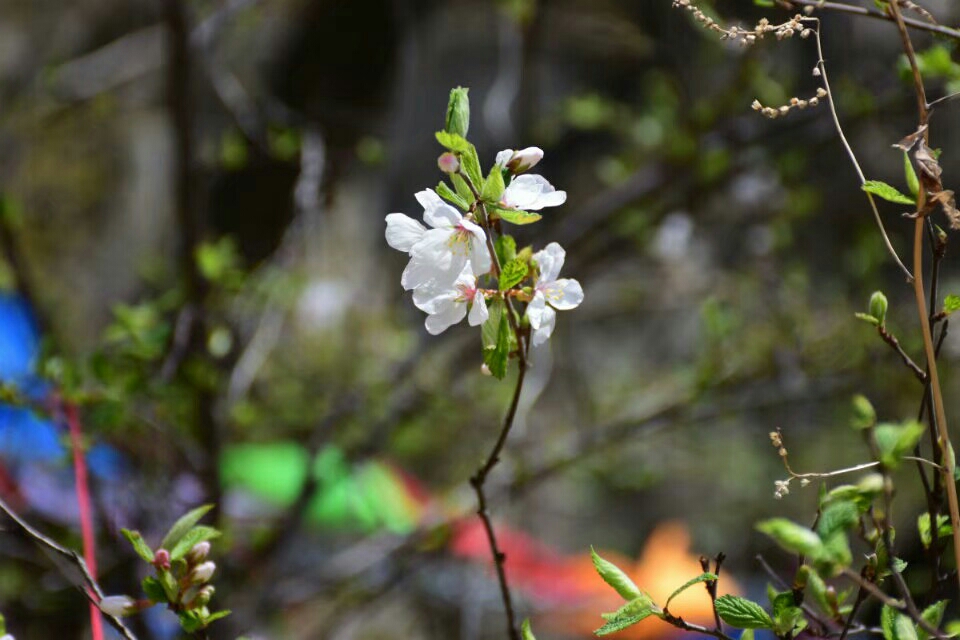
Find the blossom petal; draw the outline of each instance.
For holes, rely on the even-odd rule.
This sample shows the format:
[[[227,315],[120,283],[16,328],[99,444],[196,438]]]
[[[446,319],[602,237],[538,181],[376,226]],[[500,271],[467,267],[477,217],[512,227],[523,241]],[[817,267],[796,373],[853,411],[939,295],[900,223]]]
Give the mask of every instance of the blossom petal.
[[[423,207],[425,211],[432,211],[445,203],[437,193],[431,189],[426,189],[416,193],[415,197],[419,204]]]
[[[487,320],[489,316],[489,312],[485,300],[483,293],[478,289],[474,296],[472,306],[469,312],[468,319],[469,326],[478,326]]]
[[[466,303],[453,303],[442,308],[438,313],[429,315],[425,322],[425,326],[428,332],[432,335],[437,335],[441,333],[451,326],[458,323],[463,319],[467,312]]]
[[[431,229],[426,231],[421,239],[411,247],[410,254],[414,259],[435,264],[440,270],[449,271],[454,252],[450,249],[454,242],[454,232],[449,229]],[[459,273],[463,262],[450,279],[451,283]]]
[[[584,293],[582,287],[578,281],[574,279],[559,279],[546,285],[542,290],[548,304],[558,310],[567,310],[572,309],[580,305],[584,297]]]
[[[405,290],[408,290],[420,288],[431,283],[440,282],[451,280],[448,271],[438,268],[436,264],[428,261],[412,258],[404,270],[401,277],[401,284]]]
[[[435,228],[447,228],[456,227],[463,219],[462,214],[454,207],[441,200],[439,196],[431,190],[427,190],[417,194],[418,199],[424,207],[424,221],[431,226]],[[429,194],[429,196],[424,196],[421,199],[421,194]]]
[[[539,266],[540,276],[538,282],[548,283],[556,280],[563,265],[565,260],[565,251],[557,242],[551,242],[542,250],[536,253],[532,256]]]
[[[422,238],[426,230],[424,226],[413,218],[401,213],[391,213],[385,217],[387,225],[385,235],[388,245],[397,250],[409,253],[413,245]]]
[[[544,310],[539,327],[534,330],[532,334],[532,345],[535,347],[541,345],[549,339],[554,330],[556,322],[556,312],[548,306]]]
[[[430,285],[434,283],[429,283],[428,285],[415,289],[413,293],[413,301],[415,306],[419,309],[429,314],[433,314],[440,313],[456,300],[457,296],[457,291],[452,288],[443,288]]]
[[[545,312],[547,309],[545,298],[542,292],[537,291],[532,300],[527,304],[526,313],[531,327],[536,330],[540,328]]]
[[[498,152],[496,156],[495,163],[504,168],[513,156],[514,152],[513,149],[505,149],[505,150]]]
[[[557,206],[566,201],[566,192],[558,191],[542,176],[533,174],[524,174],[514,178],[504,192],[502,198],[503,203],[512,208],[524,210],[539,210],[546,206]]]

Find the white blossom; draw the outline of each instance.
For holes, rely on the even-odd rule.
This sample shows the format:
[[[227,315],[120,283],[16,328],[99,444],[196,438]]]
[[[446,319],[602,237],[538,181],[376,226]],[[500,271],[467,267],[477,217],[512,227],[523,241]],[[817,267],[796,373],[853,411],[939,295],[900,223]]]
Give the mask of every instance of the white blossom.
[[[576,279],[557,279],[565,259],[565,251],[558,243],[553,242],[532,256],[539,266],[539,275],[534,286],[534,295],[527,307],[526,314],[533,329],[532,339],[533,347],[541,344],[549,338],[554,330],[556,319],[556,310],[568,310],[579,306],[584,297],[583,289]]]
[[[498,153],[496,157],[496,164],[502,167],[509,169],[515,176],[528,171],[542,160],[544,154],[543,150],[537,147],[529,147],[518,151],[511,149],[507,149]]]
[[[506,188],[501,198],[502,204],[508,208],[529,211],[536,211],[549,207],[562,205],[566,200],[566,191],[557,191],[543,176],[532,174],[524,174],[514,178]]]
[[[120,617],[131,614],[134,610],[136,604],[134,600],[128,596],[124,595],[116,595],[102,598],[99,603],[99,607],[104,614]]]
[[[424,221],[432,228],[428,229],[415,220],[403,214],[393,213],[386,217],[386,240],[391,247],[409,254],[411,259],[402,275],[401,284],[406,290],[415,289],[433,282],[441,286],[453,283],[469,260],[478,276],[487,273],[491,267],[491,261],[486,242],[486,236],[482,228],[462,215],[457,209],[446,203],[433,190],[427,189],[416,194],[417,201],[424,207]]]
[[[428,284],[415,290],[413,296],[415,306],[429,314],[424,324],[430,334],[435,335],[441,333],[451,326],[458,323],[467,315],[470,326],[481,325],[489,316],[483,292],[477,285],[477,280],[472,271],[471,264],[467,263],[452,285],[442,286],[434,282]]]

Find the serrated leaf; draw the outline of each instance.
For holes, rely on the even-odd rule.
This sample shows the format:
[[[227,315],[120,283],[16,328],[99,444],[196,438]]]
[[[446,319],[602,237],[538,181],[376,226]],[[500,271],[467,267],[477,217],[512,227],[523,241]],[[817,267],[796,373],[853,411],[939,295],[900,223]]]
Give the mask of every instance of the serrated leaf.
[[[817,532],[821,539],[825,539],[839,531],[845,531],[857,524],[860,514],[860,510],[854,501],[844,500],[834,500],[823,509],[817,525]]]
[[[213,539],[222,535],[219,531],[211,527],[201,525],[192,528],[178,541],[170,551],[171,560],[178,560],[182,558],[197,544],[201,542]]]
[[[164,537],[159,547],[169,550],[203,517],[213,508],[213,504],[206,504],[196,508],[190,511],[179,519],[175,523]]]
[[[940,600],[927,607],[920,615],[931,627],[936,628],[940,626],[948,601],[946,600]],[[915,629],[918,640],[928,640],[931,636],[917,624]]]
[[[822,551],[823,542],[816,532],[786,519],[780,518],[764,520],[756,525],[757,530],[771,537],[782,547],[788,551],[814,556]]]
[[[499,202],[504,191],[505,186],[502,174],[498,168],[494,166],[483,185],[481,195],[484,201],[495,204]]]
[[[704,572],[685,583],[672,592],[664,604],[664,609],[668,608],[671,601],[682,592],[694,585],[705,582],[713,581],[717,580],[717,576],[715,574],[708,572]]]
[[[608,635],[625,629],[653,615],[659,615],[661,612],[647,595],[641,593],[640,597],[634,599],[624,605],[614,613],[601,615],[606,621],[605,625],[594,632],[598,636]]]
[[[451,174],[449,177],[454,186],[456,192],[466,203],[474,203],[475,198],[466,181],[458,174]]]
[[[832,615],[833,611],[827,596],[827,587],[824,581],[814,568],[804,564],[798,571],[803,574],[805,579],[805,584],[804,593],[808,595],[815,604],[824,612]]]
[[[616,590],[618,594],[626,600],[632,601],[645,595],[623,571],[614,564],[604,559],[591,547],[591,556],[593,564],[598,573],[604,581]]]
[[[467,140],[460,135],[444,131],[439,131],[435,133],[436,139],[442,146],[451,151],[457,153],[461,153],[466,152],[470,144]]]
[[[905,178],[908,188],[914,197],[915,198],[919,195],[919,183],[917,175],[907,152],[903,152],[904,162],[904,168]]]
[[[468,211],[470,206],[466,200],[456,193],[444,182],[440,182],[436,188],[436,192],[444,199],[464,211]]]
[[[531,624],[529,618],[528,618],[523,621],[521,628],[521,634],[522,640],[536,640],[531,628]]]
[[[511,330],[506,310],[502,308],[497,323],[496,336],[492,346],[485,346],[483,354],[484,361],[492,375],[498,379],[503,379],[507,372],[511,340]],[[484,324],[485,328],[492,318],[488,318]],[[488,338],[484,338],[485,345]]]
[[[767,612],[758,604],[747,599],[731,595],[724,595],[717,598],[715,604],[717,613],[723,621],[737,628],[752,629],[762,628],[769,629],[773,627],[773,621]]]
[[[495,242],[495,251],[501,264],[505,264],[516,258],[516,243],[513,237],[504,233],[498,237]]]
[[[484,183],[479,159],[474,145],[468,143],[468,147],[464,151],[460,153],[460,158],[462,170],[477,189],[479,191],[482,187]]]
[[[488,207],[488,212],[495,216],[500,218],[512,224],[519,225],[525,225],[533,223],[541,219],[541,215],[537,213],[520,210],[495,207]]]
[[[922,543],[925,548],[929,548],[933,541],[930,523],[930,516],[928,512],[924,512],[918,518],[918,532]],[[938,524],[937,533],[938,540],[943,540],[952,536],[952,525],[951,527],[949,516],[944,514],[937,514],[937,520]]]
[[[909,618],[895,609],[885,604],[881,612],[881,627],[883,634],[885,640],[919,640],[913,624]]]
[[[143,539],[141,534],[137,531],[133,531],[126,529],[121,529],[121,532],[124,536],[131,544],[135,552],[144,560],[149,563],[153,563],[155,557],[155,553]]]
[[[947,295],[944,301],[944,312],[949,315],[958,310],[960,310],[960,296],[951,294]]]
[[[890,185],[881,181],[869,180],[862,185],[863,190],[890,202],[901,204],[914,205],[916,200],[901,193],[897,189]]]
[[[510,290],[525,279],[529,272],[529,266],[526,261],[519,259],[513,259],[502,266],[499,281],[499,288],[501,292]]]
[[[811,554],[815,568],[822,574],[832,577],[836,575],[844,568],[849,566],[852,562],[852,557],[847,536],[844,532],[838,531],[828,538],[823,539],[823,545],[819,552]]]

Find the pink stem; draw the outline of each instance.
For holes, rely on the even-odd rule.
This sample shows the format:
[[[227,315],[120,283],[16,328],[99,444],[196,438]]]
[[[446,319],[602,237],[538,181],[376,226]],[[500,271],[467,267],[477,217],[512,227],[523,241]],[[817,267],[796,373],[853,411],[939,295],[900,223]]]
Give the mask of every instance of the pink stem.
[[[87,469],[81,439],[81,424],[76,406],[71,403],[65,403],[63,407],[69,431],[72,446],[77,498],[80,516],[84,558],[92,578],[97,580],[97,570],[95,550],[95,543]],[[103,633],[102,620],[99,608],[91,602],[90,607],[91,627],[93,640],[103,640]]]

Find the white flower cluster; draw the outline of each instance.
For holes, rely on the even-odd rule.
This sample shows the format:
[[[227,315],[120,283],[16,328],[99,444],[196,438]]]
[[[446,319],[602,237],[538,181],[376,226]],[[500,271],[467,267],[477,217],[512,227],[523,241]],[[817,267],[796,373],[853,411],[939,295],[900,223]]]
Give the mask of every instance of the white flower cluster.
[[[573,309],[583,300],[583,291],[577,280],[557,278],[566,254],[559,244],[553,243],[529,257],[537,267],[532,286],[508,292],[480,287],[479,278],[499,275],[493,243],[483,225],[490,223],[475,214],[477,207],[484,206],[474,190],[474,201],[464,213],[445,201],[433,190],[427,189],[416,194],[416,199],[423,208],[423,224],[401,212],[386,215],[386,240],[391,247],[408,254],[410,259],[400,279],[405,290],[412,290],[414,304],[428,315],[425,325],[429,333],[436,335],[467,317],[470,326],[478,326],[489,318],[487,299],[513,294],[515,299],[527,302],[526,317],[532,330],[531,339],[534,346],[546,341],[553,332],[557,310]],[[504,150],[498,154],[492,171],[505,173],[509,181],[497,202],[486,204],[505,210],[527,212],[560,205],[566,201],[566,192],[556,190],[543,176],[526,174],[543,156],[542,150],[532,147],[520,151]]]

